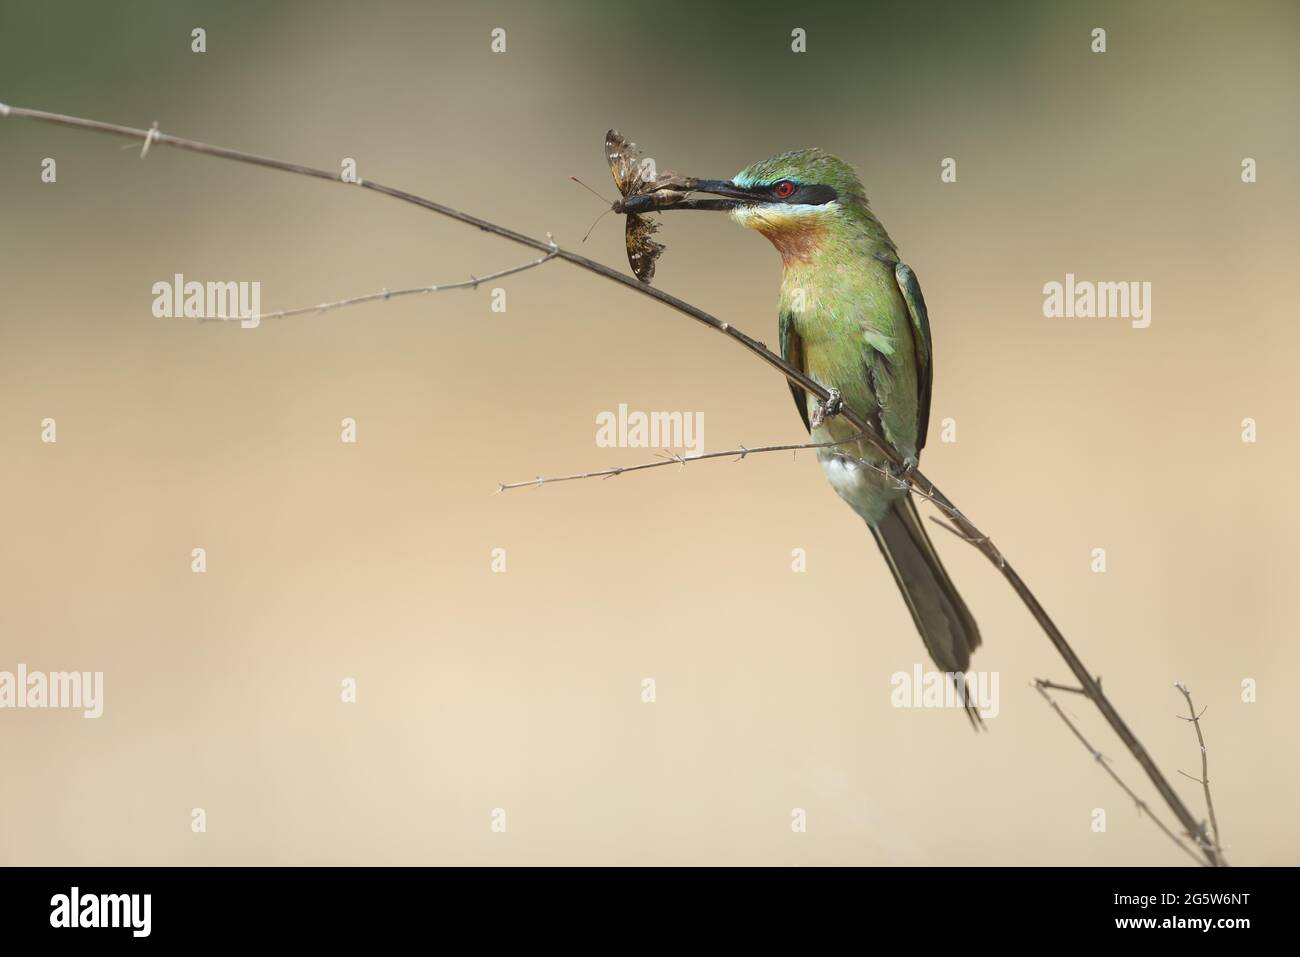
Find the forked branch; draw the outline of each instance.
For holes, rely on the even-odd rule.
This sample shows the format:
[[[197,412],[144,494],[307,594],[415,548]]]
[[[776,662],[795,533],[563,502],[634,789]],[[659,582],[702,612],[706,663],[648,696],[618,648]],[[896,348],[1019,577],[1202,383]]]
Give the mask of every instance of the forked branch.
[[[1208,753],[1200,721],[1205,712],[1205,707],[1199,713],[1195,710],[1189,690],[1185,684],[1177,681],[1174,686],[1183,694],[1189,709],[1189,716],[1181,718],[1192,723],[1195,728],[1201,755],[1202,770],[1200,779],[1179,770],[1180,774],[1202,785],[1210,822],[1211,836],[1204,835],[1204,828],[1200,829],[1201,841],[1205,844],[1211,846],[1221,861],[1224,861],[1220,831],[1209,785],[1208,768]]]
[[[1197,856],[1196,852],[1167,827],[1164,823],[1150,808],[1120,777],[1103,753],[1094,748],[1053,697],[1049,694],[1049,690],[1056,690],[1074,693],[1082,693],[1080,689],[1067,687],[1042,679],[1035,679],[1034,683],[1035,687],[1078,740],[1093,758],[1134,803],[1140,812],[1145,813],[1166,836],[1195,861],[1203,867],[1207,863]]]

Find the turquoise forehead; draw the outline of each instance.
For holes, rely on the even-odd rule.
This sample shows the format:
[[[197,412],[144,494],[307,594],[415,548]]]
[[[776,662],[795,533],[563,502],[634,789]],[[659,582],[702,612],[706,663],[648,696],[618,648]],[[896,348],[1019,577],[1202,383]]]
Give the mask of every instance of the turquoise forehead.
[[[732,179],[734,183],[743,188],[751,188],[761,185],[768,185],[780,179],[798,179],[803,171],[798,165],[788,161],[784,155],[750,165],[741,171]]]
[[[739,172],[732,180],[744,189],[772,183],[784,179],[806,182],[821,182],[838,185],[847,181],[857,181],[852,168],[842,161],[820,149],[813,148],[783,153],[749,166]]]

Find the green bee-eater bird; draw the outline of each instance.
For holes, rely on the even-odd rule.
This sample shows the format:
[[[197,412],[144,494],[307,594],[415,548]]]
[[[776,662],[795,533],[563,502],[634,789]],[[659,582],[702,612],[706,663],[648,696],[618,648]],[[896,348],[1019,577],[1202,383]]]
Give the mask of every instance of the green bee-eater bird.
[[[925,303],[914,272],[900,261],[894,243],[870,209],[861,183],[851,165],[819,149],[806,149],[779,155],[747,167],[731,180],[681,180],[689,190],[726,198],[704,199],[684,195],[667,203],[662,196],[644,201],[648,208],[728,211],[737,223],[760,232],[777,248],[785,265],[780,297],[779,323],[781,354],[874,426],[906,462],[915,464],[925,443],[930,407],[933,366],[930,326]],[[889,462],[866,441],[818,451],[819,460],[833,489],[869,526],[895,578],[932,660],[944,672],[966,672],[972,651],[981,643],[978,626],[945,570],[919,518],[911,496],[893,480],[853,460],[860,459],[885,467]],[[792,383],[795,403],[813,442],[834,442],[853,437],[859,430]]]

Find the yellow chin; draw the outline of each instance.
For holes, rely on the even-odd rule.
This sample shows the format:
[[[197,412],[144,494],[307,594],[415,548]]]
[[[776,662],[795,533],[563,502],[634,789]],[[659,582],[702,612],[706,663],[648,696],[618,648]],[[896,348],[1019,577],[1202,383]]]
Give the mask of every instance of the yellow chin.
[[[815,206],[782,204],[745,206],[731,210],[730,215],[740,225],[756,230],[769,239],[778,250],[786,263],[810,260],[820,247],[827,228],[839,205],[834,202]]]

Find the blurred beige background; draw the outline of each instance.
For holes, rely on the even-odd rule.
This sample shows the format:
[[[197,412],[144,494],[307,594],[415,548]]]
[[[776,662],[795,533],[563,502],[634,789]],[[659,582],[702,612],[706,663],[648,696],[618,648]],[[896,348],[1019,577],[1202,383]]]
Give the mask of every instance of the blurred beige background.
[[[801,440],[786,385],[737,347],[645,299],[558,262],[506,280],[508,311],[492,314],[488,290],[443,293],[241,328],[150,316],[151,284],[173,276],[261,281],[265,311],[500,270],[529,258],[509,243],[366,192],[155,147],[143,162],[118,139],[0,119],[0,667],[105,672],[105,715],[0,710],[0,862],[8,864],[845,864],[1188,863],[1122,796],[1028,685],[1069,674],[993,568],[941,530],[935,539],[986,636],[974,667],[1000,673],[1001,713],[979,738],[955,712],[891,708],[889,676],[925,658],[870,534],[830,491],[812,457],[775,456],[494,495],[497,482],[646,460],[645,450],[596,448],[595,414],[618,408],[704,411],[708,449]],[[1199,754],[1172,681],[1187,681],[1205,715],[1216,804],[1233,864],[1300,864],[1295,727],[1300,671],[1295,625],[1297,273],[1300,12],[1294,3],[761,5],[712,14],[699,5],[499,4],[469,9],[435,3],[0,4],[0,101],[144,127],[333,169],[354,156],[363,175],[575,247],[601,206],[567,176],[611,193],[601,139],[613,124],[679,171],[720,177],[780,150],[819,144],[858,164],[876,210],[921,278],[934,326],[938,375],[925,469],[1002,546],[1197,814]],[[658,284],[775,344],[778,256],[721,217],[665,217]],[[1042,285],[1065,276],[1153,283],[1151,326],[1042,317]],[[1154,792],[1089,707],[1067,700],[1085,731],[1153,804]],[[606,217],[583,251],[625,270],[619,220]],[[791,28],[808,30],[808,53],[789,52]],[[1088,52],[1095,26],[1108,29],[1108,53]],[[957,158],[958,183],[939,182],[942,158]],[[357,444],[339,441],[341,418],[358,420]],[[41,444],[42,418],[58,420],[58,444]],[[1259,182],[1240,182],[1242,157],[1258,160]],[[941,444],[936,423],[951,416],[959,441]],[[57,159],[57,184],[39,182],[42,158]],[[507,53],[488,51],[493,27],[507,29]],[[1242,418],[1258,420],[1258,443],[1240,441]],[[508,572],[492,574],[491,549],[506,548]],[[190,29],[202,26],[208,52],[190,53]],[[191,833],[193,807],[207,810],[208,833]],[[806,549],[808,572],[791,573],[791,549]],[[807,809],[808,833],[791,833],[794,807]],[[196,546],[207,548],[207,574],[189,570]],[[357,704],[339,702],[346,677],[358,681]],[[656,679],[657,703],[641,703],[642,678]],[[1258,682],[1258,703],[1241,703],[1242,680]],[[1089,570],[1095,547],[1107,549],[1108,572]],[[506,809],[508,832],[491,832],[492,809]]]

